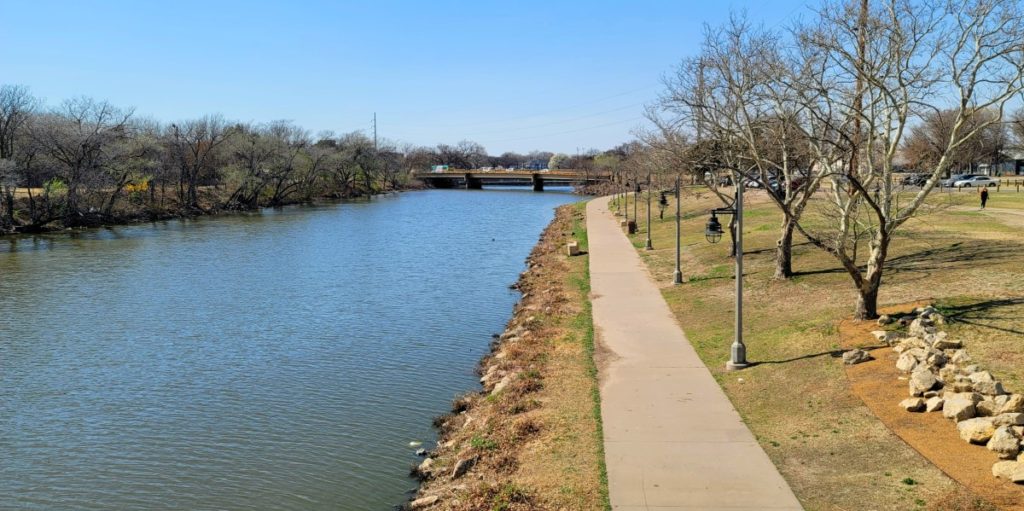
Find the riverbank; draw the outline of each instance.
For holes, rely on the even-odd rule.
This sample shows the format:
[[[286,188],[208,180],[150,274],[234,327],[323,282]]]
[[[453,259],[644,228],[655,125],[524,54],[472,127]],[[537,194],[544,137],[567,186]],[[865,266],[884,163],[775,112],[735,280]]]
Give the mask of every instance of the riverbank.
[[[560,207],[526,262],[528,267],[515,285],[523,294],[505,331],[494,340],[491,353],[481,361],[479,368],[483,390],[456,398],[451,412],[434,421],[440,432],[437,446],[413,472],[423,483],[407,509],[470,510],[485,509],[520,510],[591,510],[608,508],[594,351],[594,339],[589,299],[589,282],[584,203]],[[582,254],[568,257],[565,245],[573,240],[578,241]]]
[[[224,207],[221,200],[216,200],[217,190],[200,190],[201,205],[197,208],[184,208],[177,204],[174,197],[162,197],[158,200],[152,196],[150,201],[136,204],[125,203],[115,211],[106,212],[94,211],[81,213],[73,226],[65,225],[63,217],[55,216],[44,223],[35,222],[3,229],[0,223],[0,237],[13,235],[50,233],[102,227],[110,227],[171,220],[222,216],[253,212],[263,208],[295,206],[364,199],[368,200],[375,196],[429,189],[425,185],[417,181],[411,181],[400,186],[382,190],[369,194],[360,192],[341,195],[333,194],[302,199],[298,198],[288,198],[272,204],[260,203],[253,207]],[[24,207],[15,209],[12,215],[13,219],[24,216],[35,218],[35,213],[29,212],[36,207],[31,202],[33,196],[24,188],[25,192],[15,192],[15,197]]]

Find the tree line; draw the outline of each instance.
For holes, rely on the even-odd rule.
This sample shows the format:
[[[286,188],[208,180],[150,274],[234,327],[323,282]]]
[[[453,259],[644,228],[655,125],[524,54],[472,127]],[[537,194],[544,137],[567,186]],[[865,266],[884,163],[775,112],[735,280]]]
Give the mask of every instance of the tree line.
[[[18,85],[0,85],[0,233],[41,231],[52,228],[97,225],[141,219],[157,219],[309,202],[323,198],[346,198],[366,196],[411,186],[410,172],[428,170],[433,164],[458,168],[546,166],[557,155],[542,150],[524,154],[509,152],[493,157],[480,144],[470,141],[426,147],[385,141],[378,142],[358,131],[340,135],[329,132],[312,133],[286,120],[263,123],[234,122],[215,114],[167,123],[136,115],[135,111],[86,97],[72,98],[48,108],[25,87]],[[567,165],[593,166],[592,161],[610,158],[595,151],[566,161]]]
[[[657,128],[643,137],[647,168],[673,174],[688,173],[694,181],[704,181],[725,206],[732,206],[734,195],[720,186],[743,180],[778,183],[765,191],[783,215],[777,244],[775,278],[789,279],[793,274],[792,249],[795,233],[835,259],[849,276],[858,296],[855,317],[877,318],[877,303],[887,258],[907,221],[933,207],[926,200],[942,177],[980,162],[997,163],[1007,143],[1024,141],[1024,112],[1010,113],[1024,90],[1024,18],[1019,2],[1011,0],[827,0],[789,29],[764,28],[736,15],[722,26],[706,27],[699,53],[685,59],[666,80],[663,94],[647,113]],[[901,188],[895,174],[907,170],[923,173],[927,180],[918,190]]]

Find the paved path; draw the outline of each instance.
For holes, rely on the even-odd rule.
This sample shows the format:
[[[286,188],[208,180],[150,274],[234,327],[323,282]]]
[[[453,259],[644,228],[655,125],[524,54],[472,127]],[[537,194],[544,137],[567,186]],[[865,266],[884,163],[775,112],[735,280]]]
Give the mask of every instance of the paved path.
[[[607,198],[597,198],[588,203],[587,216],[594,323],[601,343],[611,352],[607,366],[600,369],[602,419],[611,504],[616,511],[655,510],[798,510],[802,507],[685,337],[657,288],[607,206]]]

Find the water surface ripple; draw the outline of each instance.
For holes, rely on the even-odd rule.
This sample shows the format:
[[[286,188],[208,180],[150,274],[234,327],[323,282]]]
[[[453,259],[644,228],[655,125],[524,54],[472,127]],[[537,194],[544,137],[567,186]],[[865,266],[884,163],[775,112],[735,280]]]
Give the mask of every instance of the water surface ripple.
[[[518,295],[508,290],[555,206],[575,199],[565,193],[487,190],[414,192],[361,203],[269,210],[256,214],[92,230],[83,233],[0,239],[0,509],[53,510],[354,510],[391,509],[415,485],[405,474],[415,459],[408,441],[433,439],[429,420],[446,409],[453,395],[475,387],[474,364],[487,350],[490,334],[501,330]]]

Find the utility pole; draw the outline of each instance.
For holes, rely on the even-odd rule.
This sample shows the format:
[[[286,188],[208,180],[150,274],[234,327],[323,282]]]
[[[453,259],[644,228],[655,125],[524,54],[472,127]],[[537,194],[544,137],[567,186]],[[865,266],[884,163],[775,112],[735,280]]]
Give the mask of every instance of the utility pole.
[[[375,152],[376,152],[378,148],[377,125],[377,119],[376,114],[374,111],[373,118],[373,130],[374,146]]]

